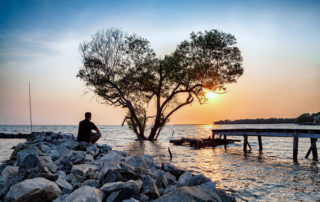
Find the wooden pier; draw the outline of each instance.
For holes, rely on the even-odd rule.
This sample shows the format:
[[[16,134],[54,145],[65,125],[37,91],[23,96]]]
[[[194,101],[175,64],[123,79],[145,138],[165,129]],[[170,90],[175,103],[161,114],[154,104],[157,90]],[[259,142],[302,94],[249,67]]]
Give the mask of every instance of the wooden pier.
[[[224,136],[225,139],[228,136],[243,136],[244,140],[243,145],[243,151],[247,153],[247,147],[249,146],[251,151],[250,145],[248,141],[248,136],[258,136],[259,150],[261,151],[263,150],[262,143],[262,136],[269,137],[293,137],[293,161],[297,161],[298,152],[298,148],[299,138],[310,138],[310,142],[311,144],[309,149],[305,157],[307,159],[312,151],[313,160],[318,160],[318,156],[316,143],[318,138],[320,138],[320,129],[212,129],[212,138],[214,139],[216,135]]]

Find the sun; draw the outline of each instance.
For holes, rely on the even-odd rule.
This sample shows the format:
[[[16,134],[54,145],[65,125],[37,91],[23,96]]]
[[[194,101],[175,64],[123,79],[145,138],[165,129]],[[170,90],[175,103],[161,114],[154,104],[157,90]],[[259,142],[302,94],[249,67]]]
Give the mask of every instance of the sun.
[[[213,91],[208,91],[208,93],[207,91],[205,95],[207,99],[214,99],[216,97],[216,93],[212,92]]]

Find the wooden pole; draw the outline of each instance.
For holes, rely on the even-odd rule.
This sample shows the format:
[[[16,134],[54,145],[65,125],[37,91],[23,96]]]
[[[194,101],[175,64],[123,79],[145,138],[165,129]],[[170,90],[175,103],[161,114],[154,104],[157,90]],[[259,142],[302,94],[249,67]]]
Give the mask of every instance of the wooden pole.
[[[293,146],[293,159],[296,163],[297,160],[298,152],[298,148],[299,136],[297,132],[294,137]]]
[[[246,135],[242,136],[244,137],[243,150],[245,152],[247,152],[248,136]]]
[[[311,138],[311,143],[313,158],[313,160],[318,160],[317,145],[316,147],[317,138]]]
[[[264,150],[263,149],[262,144],[262,140],[261,136],[258,136],[259,150],[260,151]]]
[[[29,81],[29,102],[30,116],[30,120],[31,134],[33,132],[32,127],[32,116],[31,101],[31,86]]]

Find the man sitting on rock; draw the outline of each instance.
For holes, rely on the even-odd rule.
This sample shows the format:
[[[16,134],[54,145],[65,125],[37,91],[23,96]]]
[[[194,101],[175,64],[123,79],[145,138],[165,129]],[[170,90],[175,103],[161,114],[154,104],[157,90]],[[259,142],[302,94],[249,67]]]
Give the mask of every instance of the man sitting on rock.
[[[99,129],[96,126],[92,121],[91,123],[91,114],[90,112],[86,112],[85,115],[85,119],[79,123],[79,128],[78,132],[77,141],[82,142],[80,141],[86,142],[90,144],[95,143],[101,136]],[[92,133],[92,129],[96,131],[96,133]]]

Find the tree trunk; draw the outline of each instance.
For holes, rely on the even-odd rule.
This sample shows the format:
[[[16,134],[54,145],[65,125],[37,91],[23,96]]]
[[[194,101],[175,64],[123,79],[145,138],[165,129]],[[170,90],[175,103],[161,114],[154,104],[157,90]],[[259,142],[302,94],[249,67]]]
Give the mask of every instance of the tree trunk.
[[[155,140],[155,136],[156,136],[158,129],[159,131],[160,125],[161,124],[155,124],[152,128],[149,135],[148,140],[153,141]]]

